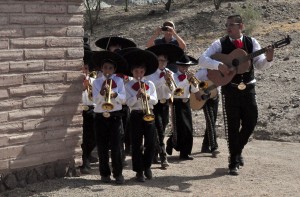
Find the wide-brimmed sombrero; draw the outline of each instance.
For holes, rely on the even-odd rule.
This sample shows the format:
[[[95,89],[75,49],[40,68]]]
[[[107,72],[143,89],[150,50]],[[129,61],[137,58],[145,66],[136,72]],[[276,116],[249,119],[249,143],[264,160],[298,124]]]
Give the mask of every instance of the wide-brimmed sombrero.
[[[190,66],[197,65],[198,63],[198,61],[194,58],[185,54],[177,61],[176,60],[176,65],[185,66]]]
[[[130,47],[136,47],[137,45],[132,41],[128,39],[121,37],[116,36],[113,36],[109,37],[105,37],[98,39],[95,43],[96,46],[105,50],[108,50],[109,46],[114,45],[120,45],[122,49]]]
[[[127,68],[128,66],[127,61],[121,56],[113,52],[107,51],[94,51],[92,56],[92,60],[95,67],[101,67],[102,65],[105,61],[113,63],[116,67],[116,69],[115,73],[123,73],[127,72],[128,68]]]
[[[88,65],[89,69],[89,70],[93,70],[94,68],[92,59],[93,51],[89,50],[84,50],[84,54],[83,61],[85,65]]]
[[[164,55],[168,57],[169,62],[174,62],[178,60],[184,55],[184,51],[179,47],[175,45],[171,44],[157,44],[159,45],[155,45],[146,49],[152,52],[158,56],[160,55]]]
[[[122,55],[126,60],[128,64],[128,69],[126,75],[131,76],[133,76],[131,70],[132,67],[138,65],[143,65],[143,63],[146,67],[146,71],[144,76],[150,75],[156,71],[158,67],[159,62],[158,64],[157,56],[153,53],[149,51],[140,49],[138,48],[130,48],[132,49],[127,49],[128,51],[129,52],[125,53]]]

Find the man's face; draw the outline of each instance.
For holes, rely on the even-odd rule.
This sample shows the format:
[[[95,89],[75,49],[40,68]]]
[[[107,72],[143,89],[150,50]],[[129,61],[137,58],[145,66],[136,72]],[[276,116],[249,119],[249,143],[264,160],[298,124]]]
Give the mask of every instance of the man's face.
[[[109,62],[105,62],[102,66],[102,71],[103,75],[108,76],[112,76],[110,75],[114,74],[115,70],[116,70],[114,65],[113,64]]]
[[[136,67],[138,68],[134,68],[132,71],[133,77],[138,80],[143,78],[146,71],[144,67]]]
[[[162,70],[167,66],[168,61],[166,57],[166,56],[163,55],[159,55],[158,58],[159,65],[159,69]]]
[[[229,36],[230,37],[234,39],[237,39],[241,37],[242,30],[243,24],[235,22],[234,18],[230,18],[232,19],[227,19],[227,21],[225,25],[226,27],[226,31]]]

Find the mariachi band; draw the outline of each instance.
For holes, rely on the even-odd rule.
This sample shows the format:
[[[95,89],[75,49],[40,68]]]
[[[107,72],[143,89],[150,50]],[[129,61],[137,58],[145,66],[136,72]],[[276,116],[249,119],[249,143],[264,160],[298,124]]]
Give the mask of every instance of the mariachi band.
[[[143,50],[137,47],[135,43],[128,39],[116,36],[100,38],[95,44],[103,51],[92,51],[85,45],[84,63],[85,67],[85,75],[83,97],[83,123],[82,164],[79,168],[84,175],[90,173],[90,163],[97,162],[97,158],[92,158],[91,152],[97,145],[101,181],[107,183],[111,181],[111,174],[117,184],[124,184],[124,178],[122,174],[123,167],[128,164],[124,161],[127,154],[131,154],[133,171],[136,172],[136,180],[142,182],[152,178],[151,165],[160,159],[161,168],[165,169],[170,166],[166,155],[172,155],[173,149],[179,152],[179,160],[192,160],[193,130],[190,98],[192,94],[197,99],[207,100],[206,95],[210,93],[205,91],[205,81],[202,81],[189,71],[189,67],[198,64],[197,60],[187,54],[179,47],[173,44],[158,44]],[[207,149],[211,149],[214,155],[216,151],[216,136],[211,140],[212,135],[208,135]],[[165,145],[165,130],[170,121],[172,132]],[[169,62],[178,68],[175,73],[168,69]],[[110,169],[109,160],[110,156],[112,161]]]

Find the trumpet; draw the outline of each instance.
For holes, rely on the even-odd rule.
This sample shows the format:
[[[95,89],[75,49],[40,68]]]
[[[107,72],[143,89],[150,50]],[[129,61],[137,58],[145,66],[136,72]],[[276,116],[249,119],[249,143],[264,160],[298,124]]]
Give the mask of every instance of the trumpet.
[[[105,93],[105,103],[102,104],[102,109],[103,109],[108,111],[113,109],[114,107],[114,106],[111,101],[111,95],[112,83],[112,79],[110,79],[109,86],[108,90]],[[107,86],[107,82],[108,78],[107,76],[106,84]]]
[[[145,99],[142,95],[141,98],[141,102],[143,112],[144,110],[145,115],[143,116],[143,120],[149,122],[149,121],[153,121],[155,119],[155,115],[151,113],[147,97],[145,83],[142,84],[140,79],[139,82],[140,88],[142,88],[144,93],[145,93]]]
[[[206,89],[208,87],[208,83],[204,81],[201,81],[194,76],[191,72],[187,71],[187,74],[193,75],[191,76],[193,77],[189,78],[189,83],[195,87],[195,88]]]
[[[95,71],[93,71],[88,74],[89,78],[89,82],[87,88],[88,97],[91,102],[93,100],[92,87],[91,83],[90,78],[97,78],[97,72]]]
[[[184,92],[183,88],[179,88],[176,83],[172,76],[168,77],[166,80],[166,84],[169,88],[172,92],[173,90],[174,95],[178,96],[182,96],[184,93]]]

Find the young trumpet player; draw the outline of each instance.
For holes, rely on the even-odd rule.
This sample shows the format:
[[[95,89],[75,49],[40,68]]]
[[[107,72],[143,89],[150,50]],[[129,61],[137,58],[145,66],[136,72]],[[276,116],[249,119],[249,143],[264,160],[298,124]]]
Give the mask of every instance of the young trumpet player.
[[[126,92],[126,103],[129,107],[131,112],[130,115],[132,154],[132,167],[136,174],[136,180],[140,182],[145,182],[145,177],[148,179],[152,179],[151,165],[155,150],[155,138],[156,136],[154,116],[152,111],[154,106],[157,102],[157,96],[155,86],[153,82],[146,80],[144,76],[149,75],[156,71],[158,64],[157,56],[151,52],[137,48],[127,53],[122,56],[128,61],[128,75],[133,76],[133,80],[129,81],[125,86]]]
[[[213,157],[216,157],[220,152],[218,151],[218,147],[216,129],[216,123],[218,110],[219,98],[218,93],[215,97],[211,98],[208,91],[208,96],[206,101],[202,108],[203,108],[203,110],[206,122],[206,127],[202,144],[201,151],[203,153],[211,153]],[[206,81],[208,80],[207,73],[207,69],[205,68],[200,68],[195,75],[196,78],[201,81]],[[201,101],[203,98],[201,94],[197,94],[198,92],[195,95],[197,100]]]
[[[197,87],[191,86],[189,80],[192,74],[187,74],[189,67],[193,65],[197,65],[197,60],[187,55],[183,55],[181,59],[175,62],[177,66],[178,72],[174,74],[174,80],[177,87],[177,90],[174,95],[173,107],[172,110],[174,110],[174,114],[173,118],[175,119],[175,123],[172,136],[168,139],[167,144],[166,150],[168,154],[172,155],[172,150],[173,148],[180,153],[179,159],[184,160],[193,160],[193,156],[190,156],[192,150],[193,142],[193,132],[192,117],[189,98],[190,96],[190,90],[194,93],[198,91]]]
[[[96,46],[105,50],[117,53],[121,56],[120,51],[131,47],[136,47],[136,45],[133,41],[123,37],[115,36],[109,36],[107,37],[103,37],[97,40],[95,43]],[[123,130],[122,144],[123,149],[122,148],[123,165],[125,166],[127,165],[126,158],[126,154],[130,155],[130,137],[129,122],[129,118],[130,112],[128,106],[124,103],[122,107],[123,114],[122,118]],[[128,81],[132,79],[126,75],[122,73],[116,73],[116,77],[117,76],[123,79],[125,85]]]
[[[157,162],[157,153],[159,153],[161,166],[162,168],[166,168],[170,165],[167,160],[167,156],[166,149],[164,141],[166,127],[169,122],[169,106],[172,93],[174,89],[168,81],[169,81],[172,76],[173,79],[173,72],[166,68],[169,62],[174,62],[180,58],[184,53],[182,49],[175,45],[169,44],[158,44],[160,45],[155,45],[147,49],[157,55],[158,63],[159,61],[159,66],[157,70],[146,78],[151,81],[155,84],[157,94],[158,102],[154,107],[153,111],[155,116],[155,124],[157,133],[158,141],[158,146],[154,158],[153,162]]]
[[[92,150],[96,147],[95,134],[93,126],[94,122],[94,111],[93,113],[94,105],[92,95],[92,84],[96,76],[92,73],[95,73],[92,62],[91,63],[92,52],[88,44],[85,42],[84,49],[84,55],[83,59],[84,65],[83,63],[82,71],[85,76],[84,76],[82,96],[82,105],[83,109],[82,112],[83,122],[82,126],[83,130],[82,135],[82,142],[81,146],[82,150],[82,164],[79,168],[82,174],[90,174],[90,163],[98,162],[98,159],[92,156]]]
[[[93,60],[95,65],[100,65],[103,75],[102,77],[96,79],[93,83],[93,100],[95,104],[94,113],[95,111],[94,127],[96,134],[96,138],[99,160],[99,168],[101,179],[101,181],[106,183],[111,181],[111,172],[109,164],[109,149],[111,149],[112,171],[113,176],[117,184],[124,184],[124,178],[122,174],[123,169],[121,148],[122,126],[122,105],[126,100],[126,96],[124,84],[122,79],[115,76],[114,72],[124,72],[127,68],[127,62],[122,57],[115,53],[107,51],[98,51],[93,53]]]

